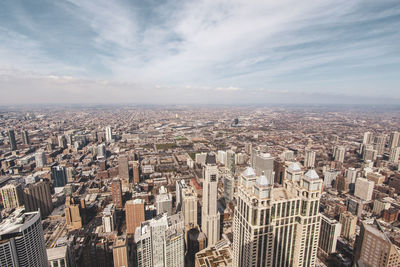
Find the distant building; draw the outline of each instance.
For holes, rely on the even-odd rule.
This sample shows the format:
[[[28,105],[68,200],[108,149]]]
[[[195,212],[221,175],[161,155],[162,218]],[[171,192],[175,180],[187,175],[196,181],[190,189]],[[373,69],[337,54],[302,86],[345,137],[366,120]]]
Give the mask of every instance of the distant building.
[[[23,208],[16,210],[6,218],[3,219],[0,223],[0,266],[33,266],[48,267],[48,262],[41,219],[39,212],[25,212]]]
[[[231,173],[233,176],[235,172],[235,152],[231,150],[228,150],[226,153],[226,159],[227,157],[226,166],[227,168]]]
[[[333,219],[329,218],[324,215],[321,215],[321,224],[320,229],[319,244],[319,248],[324,252],[327,254],[331,254],[337,251],[336,250],[337,239],[340,235],[341,231],[341,224],[337,221]]]
[[[106,127],[105,134],[107,143],[108,142],[112,142],[114,141],[113,137],[113,133],[112,132],[113,128],[111,126],[107,126],[109,127]]]
[[[116,208],[121,209],[123,208],[122,189],[121,179],[113,179],[112,184],[112,199],[114,204]]]
[[[400,151],[400,147],[395,147],[390,149],[389,160],[392,163],[399,163]]]
[[[99,146],[98,144],[97,151],[97,159],[102,159],[106,157],[106,148],[105,144],[100,144]]]
[[[133,163],[133,183],[136,184],[140,182],[139,164],[139,163],[140,162],[136,161],[134,162]]]
[[[382,155],[384,151],[385,147],[386,140],[386,136],[385,134],[381,134],[381,135],[375,137],[374,140],[374,149],[376,150],[378,155]]]
[[[46,155],[44,151],[40,151],[35,154],[35,159],[36,167],[41,168],[45,166],[46,164]]]
[[[198,202],[197,195],[194,189],[190,186],[187,187],[182,190],[182,213],[184,217],[185,227],[189,228],[194,227],[198,225]]]
[[[317,152],[307,149],[305,151],[304,163],[304,167],[309,168],[313,168],[315,167],[315,163],[316,153]]]
[[[359,198],[363,200],[368,201],[372,199],[372,195],[374,187],[374,182],[366,179],[364,178],[357,178],[355,186],[355,190],[354,195]]]
[[[126,202],[125,206],[126,218],[127,234],[135,234],[136,228],[140,226],[141,222],[145,221],[145,204],[143,200],[141,199],[137,199],[133,200],[130,200]]]
[[[10,148],[12,151],[17,150],[16,140],[15,138],[15,134],[14,130],[8,130],[8,139],[10,146]]]
[[[128,183],[130,178],[129,171],[128,157],[126,155],[124,156],[120,156],[118,160],[118,164],[119,176],[125,183]]]
[[[340,218],[339,221],[341,224],[342,225],[341,230],[341,236],[348,240],[352,240],[355,235],[357,221],[357,217],[356,217],[352,214],[350,212],[346,211],[346,212],[340,214]]]
[[[345,147],[341,146],[336,146],[334,149],[333,156],[334,154],[334,160],[340,162],[342,162],[343,164],[344,160],[346,151]]]
[[[371,172],[366,175],[366,179],[367,179],[374,182],[374,184],[380,185],[381,184],[385,181],[385,176],[377,172]]]
[[[23,130],[21,133],[23,142],[25,145],[29,145],[30,143],[29,135],[27,130]]]
[[[156,197],[156,203],[157,215],[165,213],[167,213],[168,216],[172,215],[172,194],[170,193],[168,193],[167,189],[163,186],[161,186],[159,190],[159,194]]]
[[[233,177],[229,174],[227,174],[223,176],[224,195],[225,203],[227,203],[233,200],[235,182]]]
[[[51,168],[52,172],[52,176],[54,187],[61,187],[65,186],[67,182],[65,168],[64,166],[55,166]]]
[[[44,181],[41,181],[36,183],[27,185],[24,190],[24,203],[26,212],[37,211],[40,209],[40,211],[42,218],[48,216],[53,210],[53,205],[51,196],[50,187],[48,183]]]
[[[24,203],[23,200],[23,193],[22,188],[20,184],[14,184],[10,183],[0,188],[0,193],[3,203],[4,208],[7,209],[11,209],[15,208],[22,207]]]
[[[256,175],[261,176],[259,175],[264,175],[269,179],[274,179],[273,175],[275,174],[273,173],[274,167],[274,158],[268,153],[261,153],[256,156],[255,161],[254,172],[255,170]]]
[[[80,204],[76,203],[75,202],[74,198],[68,197],[66,198],[65,209],[64,209],[66,224],[68,229],[71,230],[81,229],[83,224],[81,214],[81,209]]]
[[[392,149],[398,147],[400,145],[399,141],[400,133],[396,131],[390,134],[389,145],[389,149]]]
[[[103,210],[102,215],[102,223],[104,231],[104,232],[109,233],[114,231],[116,227],[116,221],[115,208],[114,204],[110,203],[112,204],[107,205],[105,209]]]

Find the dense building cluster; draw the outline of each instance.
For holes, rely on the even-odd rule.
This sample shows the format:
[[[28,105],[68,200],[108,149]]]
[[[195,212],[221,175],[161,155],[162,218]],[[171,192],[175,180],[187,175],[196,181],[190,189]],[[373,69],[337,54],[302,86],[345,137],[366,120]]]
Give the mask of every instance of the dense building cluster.
[[[362,266],[391,267],[400,266],[400,225],[399,218],[400,196],[400,117],[398,111],[335,107],[233,107],[91,106],[87,107],[61,107],[1,108],[0,113],[0,266],[107,267],[178,266],[216,267],[241,266]]]

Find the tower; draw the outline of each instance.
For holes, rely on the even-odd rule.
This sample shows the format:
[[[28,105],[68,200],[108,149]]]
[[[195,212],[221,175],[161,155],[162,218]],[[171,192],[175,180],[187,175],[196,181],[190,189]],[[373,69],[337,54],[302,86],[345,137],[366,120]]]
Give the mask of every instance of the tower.
[[[27,130],[23,130],[21,133],[23,142],[25,145],[29,145],[30,143],[29,135]]]
[[[44,167],[44,166],[46,163],[46,155],[44,151],[40,151],[35,154],[35,159],[36,167],[40,168]]]
[[[202,231],[206,234],[207,240],[207,246],[211,246],[215,244],[219,239],[220,235],[220,214],[218,211],[217,203],[218,193],[217,187],[218,185],[218,168],[215,162],[215,156],[208,154],[206,160],[205,173],[203,185],[203,190],[202,223],[201,227]]]
[[[315,167],[315,162],[316,152],[308,149],[307,149],[305,151],[304,163],[304,167],[308,168],[312,168]]]
[[[13,151],[17,149],[16,141],[15,137],[15,133],[14,130],[8,130],[8,135],[10,147],[11,150]]]
[[[121,180],[119,179],[113,179],[112,184],[112,199],[114,204],[117,209],[122,209],[123,205],[122,193],[122,189]]]
[[[115,141],[113,139],[112,129],[114,129],[110,126],[108,126],[105,131],[106,139],[107,142],[111,142]]]
[[[144,221],[145,221],[145,205],[143,200],[141,199],[137,199],[133,200],[130,200],[126,202],[125,207],[126,218],[127,234],[135,234],[135,231],[138,226]]]

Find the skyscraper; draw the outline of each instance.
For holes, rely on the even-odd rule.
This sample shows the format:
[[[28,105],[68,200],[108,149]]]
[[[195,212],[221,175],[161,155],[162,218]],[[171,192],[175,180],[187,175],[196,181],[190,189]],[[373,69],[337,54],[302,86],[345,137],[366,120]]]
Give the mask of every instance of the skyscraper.
[[[214,162],[207,163],[205,170],[205,175],[203,185],[203,190],[202,223],[202,231],[206,234],[207,238],[207,246],[212,246],[219,240],[220,236],[220,214],[218,211],[217,204],[218,192],[217,188],[218,182],[218,168],[216,164],[214,158]],[[207,157],[211,157],[211,155],[207,155]]]
[[[389,157],[389,161],[393,163],[397,163],[399,162],[400,152],[400,147],[393,147],[395,148],[391,148],[390,151]]]
[[[23,142],[25,145],[29,145],[30,143],[29,135],[27,130],[23,130],[21,133]]]
[[[82,228],[82,221],[80,204],[79,203],[75,203],[75,199],[71,197],[66,197],[65,207],[64,209],[66,224],[68,229],[73,230]]]
[[[126,218],[127,234],[135,234],[135,231],[138,226],[140,226],[141,222],[145,221],[145,204],[143,200],[141,199],[136,199],[134,200],[130,200],[126,202],[125,207]]]
[[[65,168],[64,166],[55,166],[53,167],[52,168],[52,177],[54,185],[54,187],[64,187],[67,182]]]
[[[105,158],[106,156],[106,149],[105,144],[100,144],[99,146],[98,144],[97,151],[97,157],[98,159]]]
[[[224,194],[225,203],[227,203],[233,200],[234,190],[234,179],[230,174],[226,174],[223,176]]]
[[[184,218],[185,226],[186,227],[194,227],[198,225],[198,202],[197,195],[193,188],[190,186],[188,186],[182,190],[182,213]]]
[[[264,173],[264,175],[273,180],[274,179],[273,175],[274,163],[274,158],[268,153],[261,153],[255,156],[255,164],[253,168],[254,168],[256,175],[260,176],[261,175]]]
[[[127,238],[123,236],[118,236],[115,240],[113,246],[113,257],[114,267],[132,267],[132,260],[130,256],[130,251]]]
[[[136,230],[135,235],[135,242],[137,245],[137,266],[147,267],[158,267],[169,266],[184,267],[184,258],[185,248],[183,218],[182,213],[179,213],[168,217],[167,218],[166,214],[160,215],[148,221],[143,222]]]
[[[227,168],[231,173],[233,176],[235,172],[235,152],[231,150],[228,150],[226,153],[226,161],[227,159],[226,166]]]
[[[334,160],[340,162],[342,162],[343,164],[344,160],[346,151],[344,147],[342,146],[336,146],[334,149],[334,154],[333,152],[334,158]]]
[[[119,177],[124,181],[124,184],[127,184],[129,181],[130,176],[129,173],[129,168],[128,159],[127,155],[124,155],[119,157],[118,162]]]
[[[116,220],[115,207],[113,203],[109,204],[104,209],[102,213],[102,223],[104,232],[108,233],[114,231],[116,226]]]
[[[58,139],[58,145],[59,147],[64,149],[65,148],[67,147],[67,141],[64,135],[59,135],[57,139]]]
[[[48,265],[47,257],[42,225],[39,211],[27,213],[23,208],[16,210],[0,223],[0,266],[30,266],[47,267]]]
[[[320,230],[319,243],[319,247],[324,253],[329,254],[336,252],[336,250],[337,240],[340,235],[341,231],[341,225],[339,222],[324,215],[321,215],[321,223]]]
[[[385,134],[381,134],[381,135],[375,137],[374,140],[374,148],[377,152],[378,155],[382,155],[384,151],[385,148],[386,136]]]
[[[308,149],[307,149],[305,151],[304,163],[304,167],[308,168],[312,168],[315,167],[315,162],[316,152]]]
[[[114,204],[117,209],[121,209],[123,208],[122,189],[121,180],[119,179],[113,179],[112,184],[112,199]]]
[[[340,222],[342,226],[341,231],[341,236],[349,240],[351,240],[355,235],[356,225],[357,221],[357,217],[356,217],[352,214],[350,212],[346,211],[346,212],[340,214],[340,217],[339,222]]]
[[[112,129],[114,129],[110,126],[108,126],[107,128],[106,126],[105,134],[107,143],[108,142],[112,142],[114,141],[113,138]]]
[[[320,225],[319,203],[322,187],[322,182],[314,170],[310,170],[304,176],[300,169],[295,166],[288,166],[284,187],[273,188],[272,180],[263,175],[257,176],[252,168],[248,167],[241,176],[237,194],[238,204],[235,208],[233,226],[233,266],[265,266],[269,267],[276,266],[315,266]]]
[[[136,184],[140,182],[139,166],[139,162],[138,161],[134,161],[136,162],[133,162],[133,183]]]
[[[23,202],[23,193],[22,188],[20,184],[16,184],[10,183],[0,188],[0,192],[2,199],[4,208],[7,209],[22,207],[24,203]]]
[[[16,141],[15,137],[15,133],[14,130],[10,130],[12,129],[8,130],[8,136],[9,140],[8,140],[10,145],[10,149],[13,151],[17,149]]]
[[[36,167],[41,168],[45,166],[46,162],[46,155],[44,151],[40,151],[35,154],[35,159]]]
[[[357,178],[355,186],[354,196],[355,196],[363,200],[368,201],[372,199],[372,195],[374,186],[374,182],[366,179],[364,178]]]
[[[395,148],[395,147],[399,146],[399,141],[400,133],[396,131],[390,134],[389,145],[389,149]]]
[[[167,189],[163,186],[161,186],[159,190],[159,194],[156,197],[156,203],[157,215],[165,213],[167,213],[168,216],[172,215],[172,194],[170,193],[168,193]]]
[[[44,181],[41,181],[34,184],[30,184],[25,187],[24,192],[24,203],[26,212],[37,211],[40,209],[40,211],[42,218],[48,216],[53,210],[53,205],[50,191],[50,187],[48,183]]]
[[[373,134],[370,132],[365,132],[363,136],[363,144],[371,144],[373,140]]]

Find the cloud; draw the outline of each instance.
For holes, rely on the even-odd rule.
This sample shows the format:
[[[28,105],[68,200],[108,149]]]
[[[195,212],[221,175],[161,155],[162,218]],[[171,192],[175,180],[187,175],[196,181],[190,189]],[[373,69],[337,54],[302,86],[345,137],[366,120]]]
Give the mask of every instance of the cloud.
[[[242,90],[240,88],[231,86],[229,87],[218,87],[214,90],[219,91],[223,91],[227,92],[236,91]]]

